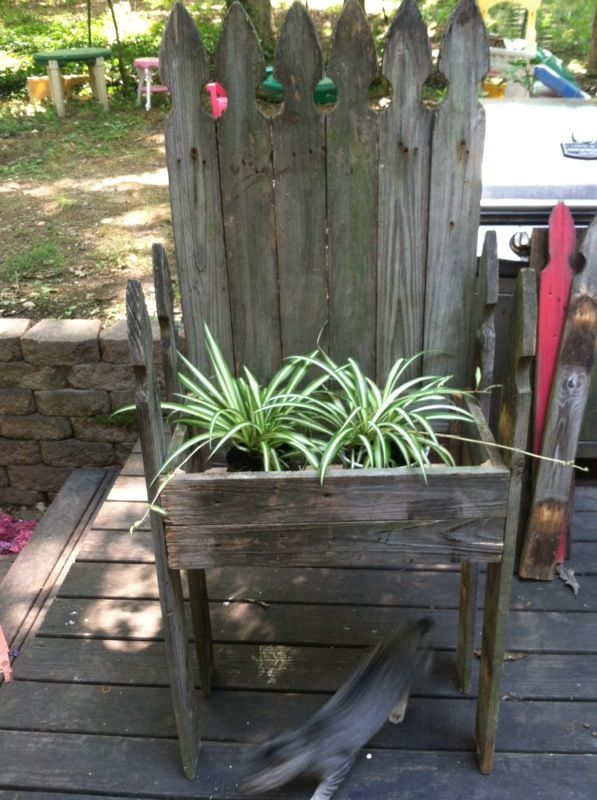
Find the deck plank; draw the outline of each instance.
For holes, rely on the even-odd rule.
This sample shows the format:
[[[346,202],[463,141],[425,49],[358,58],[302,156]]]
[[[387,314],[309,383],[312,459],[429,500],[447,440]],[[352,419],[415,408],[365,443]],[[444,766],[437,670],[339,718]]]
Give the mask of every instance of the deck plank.
[[[253,603],[233,602],[211,603],[212,628],[215,641],[240,641],[264,643],[309,644],[325,644],[341,646],[367,646],[395,628],[396,614],[392,608],[365,606],[311,605],[308,615],[303,606],[272,604],[265,608]],[[163,637],[159,602],[149,600],[127,600],[57,598],[50,609],[40,631],[40,636],[75,636],[116,639],[154,639]],[[571,612],[542,612],[540,628],[534,613],[513,611],[510,615],[510,630],[509,645],[512,649],[525,651],[597,653],[597,615]],[[400,620],[415,619],[427,614],[437,622],[430,637],[434,646],[443,649],[454,647],[457,637],[457,616],[452,610],[423,607],[419,609],[407,608],[400,615]]]
[[[54,790],[107,793],[117,784],[122,795],[140,798],[225,798],[235,800],[241,796],[238,786],[241,775],[238,765],[243,752],[242,746],[231,744],[205,743],[199,754],[198,777],[195,781],[187,781],[180,770],[177,742],[165,739],[112,737],[96,735],[60,734],[2,731],[0,735],[0,773],[3,784],[21,789],[44,788],[50,764]],[[437,794],[448,800],[456,800],[464,795],[483,796],[484,800],[501,800],[514,795],[524,786],[525,800],[559,800],[563,797],[587,800],[595,795],[590,781],[578,780],[581,774],[590,774],[596,763],[594,755],[572,754],[499,754],[492,776],[481,776],[476,769],[472,754],[396,751],[368,748],[370,759],[361,753],[350,776],[336,795],[339,800],[362,800],[383,797],[397,797],[396,790],[400,786],[400,795],[419,800]],[[275,797],[284,800],[304,798],[306,786],[296,782],[276,790]],[[537,782],[527,780],[530,766],[541,771],[542,780]]]
[[[397,607],[416,607],[457,608],[459,600],[459,577],[457,573],[435,570],[375,570],[359,571],[357,581],[354,570],[346,569],[322,570],[312,569],[221,568],[207,571],[209,595],[213,601],[247,600],[258,603],[303,603],[306,597],[317,600],[318,604],[353,605],[373,605]],[[60,596],[73,598],[158,599],[154,565],[141,563],[79,562],[72,567],[62,586]],[[559,582],[532,583],[515,579],[513,586],[511,605],[512,610],[591,611],[597,608],[597,576],[584,576],[578,596]],[[483,594],[481,585],[479,602]]]
[[[177,735],[168,689],[156,687],[116,687],[46,683],[31,684],[17,680],[7,689],[0,712],[0,729],[81,734],[99,732],[104,735],[173,738]],[[230,741],[232,731],[237,742],[258,742],[281,730],[298,726],[326,702],[329,694],[300,694],[252,692],[234,692],[223,690],[199,701],[201,738],[210,741]],[[505,702],[501,711],[500,740],[508,752],[529,752],[529,741],[534,752],[596,752],[589,721],[596,718],[597,703],[536,702]],[[415,696],[411,700],[405,722],[400,726],[385,725],[371,743],[371,747],[419,750],[448,750],[471,751],[475,708],[474,700]]]
[[[18,680],[88,683],[107,685],[165,686],[168,682],[163,642],[146,642],[82,639],[38,639],[15,660],[15,673]],[[215,688],[304,692],[334,692],[362,656],[362,649],[349,648],[227,644],[215,646],[216,672],[214,682]],[[521,699],[578,700],[597,700],[597,657],[593,655],[524,653],[505,663],[503,687],[504,694]],[[454,652],[438,652],[435,657],[433,670],[425,690],[428,695],[458,697]],[[475,675],[479,667],[475,658],[474,669]]]
[[[590,778],[595,772],[597,689],[597,508],[597,487],[581,487],[576,509],[572,560],[581,588],[577,597],[561,582],[514,581],[511,605],[509,654],[505,664],[495,767],[491,777],[479,776],[473,757],[474,697],[462,697],[456,683],[455,650],[459,578],[457,566],[409,565],[399,570],[224,568],[207,571],[217,645],[213,696],[199,699],[202,748],[197,781],[186,782],[179,763],[149,532],[142,530],[130,536],[127,527],[142,512],[134,456],[128,461],[134,474],[120,478],[95,522],[87,530],[74,564],[48,611],[42,628],[14,661],[15,680],[0,689],[0,800],[81,800],[217,798],[240,800],[241,756],[247,746],[269,734],[301,723],[335,691],[362,657],[364,648],[401,618],[431,614],[437,618],[435,668],[425,685],[416,690],[403,726],[385,726],[359,758],[358,764],[337,796],[339,800],[393,800],[398,797],[426,800],[434,793],[453,800],[468,794],[494,800],[525,796],[525,800],[587,800],[595,794]],[[294,783],[271,794],[280,800],[306,797],[313,784]],[[473,693],[479,679],[477,658],[473,666]]]

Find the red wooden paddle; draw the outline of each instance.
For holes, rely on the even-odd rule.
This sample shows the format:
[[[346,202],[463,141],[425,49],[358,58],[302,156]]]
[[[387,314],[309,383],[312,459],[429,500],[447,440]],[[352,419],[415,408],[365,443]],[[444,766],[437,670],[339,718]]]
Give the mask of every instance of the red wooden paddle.
[[[549,249],[550,259],[545,269],[539,273],[538,322],[536,363],[533,452],[540,454],[546,416],[550,393],[573,276],[570,257],[574,254],[576,243],[576,235],[572,215],[564,203],[559,203],[552,211],[549,222]]]
[[[573,218],[569,210],[563,203],[559,203],[552,211],[549,222],[549,251],[550,259],[546,267],[539,273],[538,322],[535,381],[533,444],[533,453],[541,454],[544,430],[554,373],[559,353],[561,338],[573,276],[571,260],[576,248],[576,235]],[[560,537],[556,562],[564,561],[568,527],[565,522]]]

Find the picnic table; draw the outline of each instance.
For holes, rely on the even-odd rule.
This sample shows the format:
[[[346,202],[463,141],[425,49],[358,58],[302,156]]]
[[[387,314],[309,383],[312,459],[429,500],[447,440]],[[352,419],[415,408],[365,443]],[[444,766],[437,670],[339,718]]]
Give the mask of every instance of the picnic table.
[[[112,56],[111,49],[88,47],[86,48],[72,48],[41,52],[34,55],[34,63],[46,66],[52,99],[59,117],[63,117],[65,112],[64,101],[64,87],[61,68],[64,64],[73,62],[88,65],[89,79],[93,95],[100,103],[106,112],[109,108],[104,69],[105,59]]]

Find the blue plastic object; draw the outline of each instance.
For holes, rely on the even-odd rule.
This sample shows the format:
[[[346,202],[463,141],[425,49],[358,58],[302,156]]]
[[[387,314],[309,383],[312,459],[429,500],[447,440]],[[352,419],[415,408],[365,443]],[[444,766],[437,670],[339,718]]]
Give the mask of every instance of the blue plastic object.
[[[567,98],[586,98],[587,96],[580,88],[569,81],[550,67],[544,64],[540,64],[535,67],[535,78],[541,82],[560,97]]]

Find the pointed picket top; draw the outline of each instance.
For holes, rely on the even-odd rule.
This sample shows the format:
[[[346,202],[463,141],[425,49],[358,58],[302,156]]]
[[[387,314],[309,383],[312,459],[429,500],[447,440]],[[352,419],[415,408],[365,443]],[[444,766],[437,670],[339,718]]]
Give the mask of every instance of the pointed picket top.
[[[426,261],[427,256],[432,112],[421,103],[422,86],[432,70],[432,60],[427,32],[415,0],[404,0],[393,20],[387,37],[381,72],[392,85],[392,102],[379,116],[380,130],[379,154],[380,175],[378,238],[377,378],[384,381],[392,365],[399,356],[412,356],[422,350],[425,311]]]
[[[241,4],[236,1],[231,4],[225,18],[216,49],[215,61],[217,81],[223,85],[228,97],[228,107],[222,121],[229,115],[245,119],[256,110],[255,97],[257,89],[265,75],[265,61],[253,23]]]
[[[475,0],[460,0],[452,15],[443,37],[440,49],[438,68],[448,81],[448,95],[457,104],[465,102],[467,98],[474,98],[477,103],[479,84],[489,70],[489,46],[485,26],[478,7]]]
[[[314,108],[313,94],[315,87],[323,76],[322,54],[313,23],[304,6],[298,1],[292,5],[285,18],[276,49],[274,72],[277,79],[283,86],[284,94],[285,112],[294,113],[302,108]]]
[[[569,209],[563,202],[559,202],[551,212],[549,222],[549,253],[551,258],[563,252],[572,253],[576,248],[576,234],[574,220]]]
[[[192,17],[183,5],[177,1],[173,7],[168,19],[163,35],[160,53],[160,72],[163,82],[169,88],[174,106],[180,100],[187,104],[191,96],[199,102],[201,89],[209,79],[209,67],[208,56]]]
[[[423,84],[432,71],[432,63],[431,50],[426,27],[418,7],[416,0],[403,0],[394,17],[387,34],[382,63],[382,73],[392,84],[394,106],[397,113],[406,98],[412,97],[419,101]]]
[[[149,368],[152,364],[151,339],[151,328],[141,283],[136,280],[128,280],[126,294],[126,303],[129,341],[130,362],[135,367]],[[148,338],[150,343],[148,348]]]
[[[336,84],[338,91],[338,103],[347,102],[356,103],[359,108],[361,103],[368,104],[368,90],[377,73],[377,58],[373,36],[364,11],[358,0],[347,0],[335,27],[331,43],[327,74]]]

